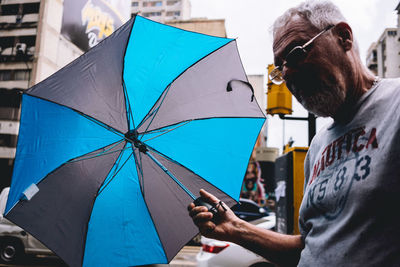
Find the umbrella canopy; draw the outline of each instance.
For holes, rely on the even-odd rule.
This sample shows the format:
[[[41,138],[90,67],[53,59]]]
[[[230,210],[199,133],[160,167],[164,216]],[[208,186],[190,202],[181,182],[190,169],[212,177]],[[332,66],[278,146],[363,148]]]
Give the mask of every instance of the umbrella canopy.
[[[52,250],[71,266],[127,266],[169,262],[198,231],[187,214],[186,206],[197,197],[200,188],[204,188],[232,206],[238,198],[247,163],[265,118],[254,97],[241,63],[235,40],[185,31],[136,16],[95,47],[50,77],[23,93],[20,129],[11,187],[5,213],[7,218],[25,229]]]

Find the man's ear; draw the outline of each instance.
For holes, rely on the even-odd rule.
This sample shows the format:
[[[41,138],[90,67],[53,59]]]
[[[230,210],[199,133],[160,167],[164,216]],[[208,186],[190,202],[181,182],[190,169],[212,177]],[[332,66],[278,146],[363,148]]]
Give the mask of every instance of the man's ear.
[[[351,27],[346,23],[345,22],[341,22],[337,24],[336,24],[333,30],[334,34],[338,39],[339,45],[342,46],[345,51],[349,51],[352,48],[353,44],[353,36]]]

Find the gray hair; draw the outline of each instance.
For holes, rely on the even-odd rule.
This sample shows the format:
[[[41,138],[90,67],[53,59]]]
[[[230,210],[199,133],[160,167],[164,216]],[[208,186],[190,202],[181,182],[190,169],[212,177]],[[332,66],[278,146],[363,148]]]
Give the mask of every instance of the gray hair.
[[[288,9],[284,14],[277,18],[273,25],[272,30],[273,36],[275,36],[276,32],[282,27],[286,25],[294,15],[298,15],[303,18],[309,21],[316,28],[321,31],[325,28],[330,25],[334,25],[340,22],[346,22],[346,20],[337,6],[328,0],[308,0],[295,7]],[[355,46],[354,48],[358,53],[358,46],[355,40],[354,41]]]
[[[292,16],[297,15],[307,20],[315,27],[321,31],[329,25],[333,25],[346,20],[336,5],[329,1],[308,0],[302,3],[295,7],[288,9],[284,14],[277,18],[273,25],[273,34],[275,35],[276,31],[280,28],[286,25],[292,17]]]

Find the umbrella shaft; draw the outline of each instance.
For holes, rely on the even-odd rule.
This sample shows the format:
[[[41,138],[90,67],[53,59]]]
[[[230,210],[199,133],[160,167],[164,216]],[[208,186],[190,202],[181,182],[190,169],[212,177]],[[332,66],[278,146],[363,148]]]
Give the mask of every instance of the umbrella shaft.
[[[182,189],[183,190],[194,200],[196,199],[196,196],[179,181],[168,169],[157,160],[154,156],[147,152],[145,152],[161,169],[177,183]]]

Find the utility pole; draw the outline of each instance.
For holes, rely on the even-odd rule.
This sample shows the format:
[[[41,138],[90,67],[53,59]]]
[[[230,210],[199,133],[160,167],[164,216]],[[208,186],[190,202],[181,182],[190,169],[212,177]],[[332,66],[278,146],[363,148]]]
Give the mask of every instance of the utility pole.
[[[308,117],[295,117],[287,116],[284,114],[279,114],[280,119],[285,120],[296,120],[307,121],[308,123],[308,140],[309,140],[308,144],[310,145],[312,140],[316,133],[316,119],[315,115],[309,112],[308,115]]]

